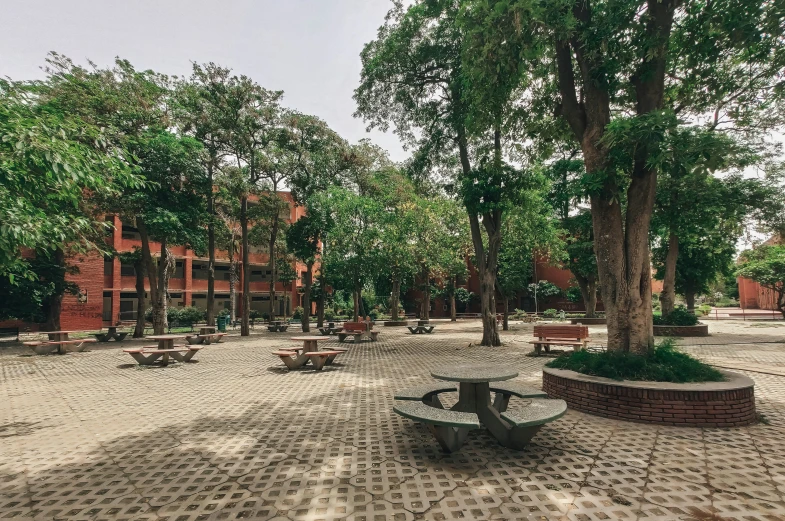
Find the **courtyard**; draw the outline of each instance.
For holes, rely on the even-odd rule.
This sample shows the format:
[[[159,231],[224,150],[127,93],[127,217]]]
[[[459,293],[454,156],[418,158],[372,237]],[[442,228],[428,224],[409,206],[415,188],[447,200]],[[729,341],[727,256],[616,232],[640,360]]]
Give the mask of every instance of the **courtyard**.
[[[167,521],[226,520],[439,520],[462,519],[554,520],[785,520],[785,324],[730,321],[710,322],[711,337],[679,340],[680,348],[716,366],[739,371],[755,380],[759,424],[737,429],[701,429],[653,426],[604,419],[569,410],[565,417],[546,425],[523,452],[504,449],[483,431],[475,431],[460,452],[446,456],[425,427],[392,413],[394,391],[430,381],[429,370],[450,363],[513,365],[520,374],[516,381],[540,388],[544,358],[527,357],[532,325],[514,323],[499,348],[474,346],[482,331],[479,320],[455,323],[440,322],[434,335],[412,335],[401,328],[382,328],[378,342],[356,345],[324,371],[288,371],[270,351],[293,344],[288,334],[271,334],[258,329],[249,337],[232,336],[199,352],[199,362],[161,367],[138,367],[118,345],[92,346],[90,351],[59,356],[32,356],[20,346],[0,350],[0,519]],[[592,344],[603,344],[604,327],[591,328]],[[121,347],[135,346],[129,338]]]

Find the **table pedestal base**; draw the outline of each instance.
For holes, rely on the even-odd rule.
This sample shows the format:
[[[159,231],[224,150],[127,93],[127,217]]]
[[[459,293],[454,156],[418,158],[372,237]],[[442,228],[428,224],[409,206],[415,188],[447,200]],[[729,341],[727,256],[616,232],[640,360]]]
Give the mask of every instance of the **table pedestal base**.
[[[540,429],[541,425],[526,427],[517,427],[509,423],[502,418],[500,413],[506,411],[509,399],[498,393],[492,404],[491,400],[489,382],[475,383],[461,382],[459,388],[459,400],[451,409],[460,412],[469,412],[477,414],[481,424],[494,436],[501,445],[516,450],[523,450]],[[432,432],[444,449],[449,452],[456,450],[465,442],[469,429],[434,426]],[[435,429],[440,429],[442,433],[436,434]],[[456,431],[455,436],[446,431]]]

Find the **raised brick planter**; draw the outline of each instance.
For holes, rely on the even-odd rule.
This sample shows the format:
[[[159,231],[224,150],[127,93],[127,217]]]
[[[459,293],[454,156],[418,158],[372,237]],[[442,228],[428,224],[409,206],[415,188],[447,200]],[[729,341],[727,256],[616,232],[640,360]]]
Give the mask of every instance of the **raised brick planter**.
[[[543,368],[543,390],[552,398],[563,398],[570,408],[591,414],[621,420],[668,425],[699,427],[732,427],[748,425],[756,421],[754,393],[754,382],[748,377],[728,371],[722,371],[728,379],[723,382],[685,383],[622,381],[580,374],[573,371],[549,368]]]
[[[571,324],[575,325],[579,324],[584,325],[603,325],[607,324],[606,318],[593,317],[595,318],[577,318],[571,319]]]
[[[709,336],[708,325],[700,323],[693,326],[679,326],[657,325],[653,326],[654,336],[690,337],[702,337]]]
[[[404,320],[402,321],[385,321],[384,320],[383,325],[387,327],[403,327],[408,325],[408,321]]]

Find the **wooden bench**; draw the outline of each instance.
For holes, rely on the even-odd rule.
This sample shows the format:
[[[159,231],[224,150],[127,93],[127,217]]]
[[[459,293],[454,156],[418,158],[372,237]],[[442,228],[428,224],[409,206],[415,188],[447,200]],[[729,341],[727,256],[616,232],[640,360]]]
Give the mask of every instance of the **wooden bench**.
[[[465,412],[461,412],[438,408],[416,400],[400,400],[394,403],[393,411],[402,416],[425,424],[446,452],[452,452],[463,445],[471,429],[480,429],[480,423],[477,414]]]
[[[558,419],[564,415],[567,409],[566,401],[559,399],[549,399],[533,398],[528,406],[524,407],[521,412],[511,413],[503,412],[500,417],[510,424],[510,431],[509,438],[511,449],[523,450],[544,424]]]
[[[339,332],[338,335],[339,342],[344,342],[348,336],[352,336],[354,339],[355,344],[365,338],[373,341],[377,341],[378,339],[379,332],[375,331],[363,330],[359,331],[357,330],[353,330],[347,331],[345,328],[344,331]]]
[[[548,353],[551,345],[572,346],[575,351],[585,349],[589,338],[588,326],[572,325],[534,325],[534,335],[537,339],[528,343],[534,344],[535,351],[538,356],[541,352],[543,346]]]

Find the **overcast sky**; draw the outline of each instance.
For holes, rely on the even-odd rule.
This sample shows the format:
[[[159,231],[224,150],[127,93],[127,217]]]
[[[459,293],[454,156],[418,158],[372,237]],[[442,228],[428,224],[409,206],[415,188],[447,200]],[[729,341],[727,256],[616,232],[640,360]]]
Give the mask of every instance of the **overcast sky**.
[[[285,91],[284,105],[319,116],[343,137],[352,142],[367,137],[388,150],[395,161],[407,158],[396,136],[377,133],[367,134],[363,122],[351,116],[356,107],[351,95],[358,84],[361,65],[359,55],[364,44],[374,38],[391,4],[389,0],[14,0],[3,0],[3,27],[0,31],[0,74],[16,80],[42,78],[41,67],[48,51],[56,51],[83,65],[88,58],[104,68],[117,56],[127,59],[138,69],[150,69],[171,75],[190,75],[191,62],[214,62],[233,69],[235,73],[248,75],[265,88]]]

